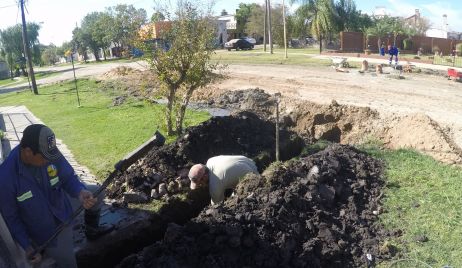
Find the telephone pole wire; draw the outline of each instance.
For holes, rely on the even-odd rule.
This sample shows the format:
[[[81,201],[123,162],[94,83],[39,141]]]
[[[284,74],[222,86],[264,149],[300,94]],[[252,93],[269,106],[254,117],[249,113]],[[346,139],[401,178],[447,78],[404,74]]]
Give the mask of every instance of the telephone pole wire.
[[[32,83],[32,85],[33,91],[35,95],[38,95],[38,92],[36,83],[35,76],[31,59],[31,55],[30,50],[29,43],[27,35],[27,30],[25,17],[24,10],[24,0],[20,0],[22,19],[22,34],[23,40],[24,52],[28,66],[29,72],[29,76]]]

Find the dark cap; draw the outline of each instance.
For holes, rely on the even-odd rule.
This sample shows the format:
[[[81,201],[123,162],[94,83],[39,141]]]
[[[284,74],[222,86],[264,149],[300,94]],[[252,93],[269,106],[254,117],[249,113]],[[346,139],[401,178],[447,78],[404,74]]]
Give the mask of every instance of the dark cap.
[[[51,129],[44,125],[40,124],[33,124],[26,127],[23,133],[23,136],[20,143],[21,147],[24,148],[28,147],[35,153],[39,153],[46,159],[50,161],[55,161],[63,157],[56,145],[56,140],[55,135]]]

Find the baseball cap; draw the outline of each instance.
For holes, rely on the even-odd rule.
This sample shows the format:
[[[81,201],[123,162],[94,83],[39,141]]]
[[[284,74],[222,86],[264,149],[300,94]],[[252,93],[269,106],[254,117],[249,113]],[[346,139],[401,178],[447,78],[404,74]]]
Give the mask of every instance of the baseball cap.
[[[56,140],[55,135],[51,129],[44,125],[40,124],[33,124],[26,127],[23,132],[23,136],[20,143],[21,147],[25,148],[28,147],[35,153],[39,153],[46,159],[50,161],[55,161],[63,157],[56,145]]]

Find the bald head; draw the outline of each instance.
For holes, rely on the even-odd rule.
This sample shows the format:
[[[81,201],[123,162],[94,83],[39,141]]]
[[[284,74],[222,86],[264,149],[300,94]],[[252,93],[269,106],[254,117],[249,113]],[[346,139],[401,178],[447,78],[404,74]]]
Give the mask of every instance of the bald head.
[[[208,177],[207,174],[207,169],[205,165],[201,164],[197,164],[192,166],[189,172],[188,176],[191,182],[190,187],[191,189],[195,189],[205,183],[206,183]]]

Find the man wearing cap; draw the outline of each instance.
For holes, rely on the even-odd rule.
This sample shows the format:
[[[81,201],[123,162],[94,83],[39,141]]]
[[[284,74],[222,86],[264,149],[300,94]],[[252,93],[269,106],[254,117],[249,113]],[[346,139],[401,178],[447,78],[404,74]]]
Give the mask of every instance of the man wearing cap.
[[[188,175],[191,182],[190,187],[191,189],[195,189],[199,187],[208,185],[212,204],[216,204],[223,201],[225,197],[225,190],[233,190],[238,183],[240,178],[244,177],[246,174],[251,173],[259,174],[254,161],[244,156],[237,155],[233,156],[227,155],[221,155],[208,159],[206,165],[201,164],[197,164],[191,167]]]
[[[41,124],[33,124],[25,128],[19,147],[15,147],[4,162],[0,166],[0,210],[13,238],[26,252],[31,263],[35,264],[41,262],[41,252],[31,256],[34,248],[41,245],[53,235],[59,225],[69,219],[73,211],[71,203],[67,196],[78,199],[86,210],[85,213],[86,233],[88,237],[100,231],[110,231],[99,229],[99,210],[102,200],[98,201],[80,180],[68,162],[57,148],[55,135],[51,129]],[[45,254],[54,259],[59,267],[77,267],[73,247],[73,241],[72,224],[63,230],[49,247],[45,249]]]

